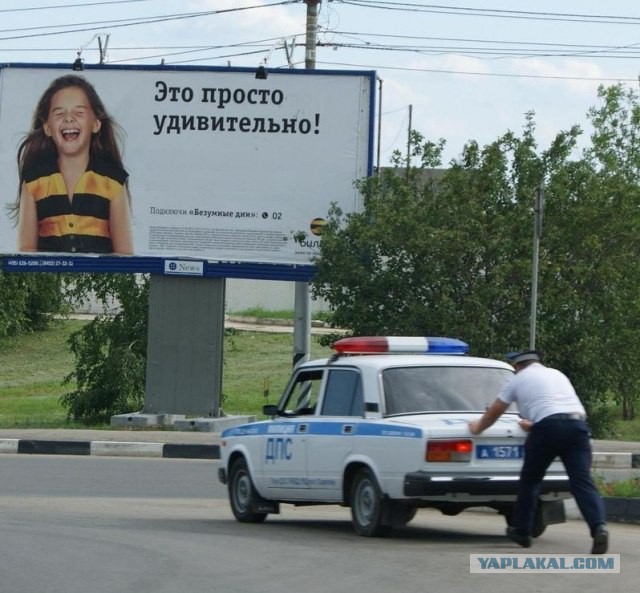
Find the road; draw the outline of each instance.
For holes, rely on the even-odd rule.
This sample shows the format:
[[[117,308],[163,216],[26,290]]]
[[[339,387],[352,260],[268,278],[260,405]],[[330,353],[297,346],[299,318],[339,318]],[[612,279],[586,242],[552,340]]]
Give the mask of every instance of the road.
[[[488,513],[464,513],[457,517],[445,517],[434,511],[421,511],[411,524],[386,540],[356,537],[351,528],[348,509],[336,507],[287,507],[261,525],[237,524],[230,513],[224,489],[216,480],[218,461],[49,456],[5,455],[0,456],[0,593],[120,593],[218,592],[223,593],[312,593],[365,591],[371,593],[450,591],[529,593],[548,589],[561,593],[577,591],[635,590],[640,572],[640,526],[612,525],[612,553],[621,553],[622,574],[533,574],[525,575],[469,574],[469,554],[513,554],[523,553],[504,538],[503,519]],[[584,554],[590,544],[582,521],[571,521],[565,525],[551,526],[530,551],[545,554]]]

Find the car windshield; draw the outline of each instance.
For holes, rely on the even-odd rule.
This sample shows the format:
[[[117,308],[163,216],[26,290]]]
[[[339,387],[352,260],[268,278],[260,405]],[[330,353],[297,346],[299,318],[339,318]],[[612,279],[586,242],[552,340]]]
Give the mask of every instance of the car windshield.
[[[443,367],[426,366],[422,367],[389,368],[382,372],[386,415],[407,414],[419,412],[460,411],[484,411],[493,401],[508,378],[512,375],[511,371],[501,368],[479,367]]]

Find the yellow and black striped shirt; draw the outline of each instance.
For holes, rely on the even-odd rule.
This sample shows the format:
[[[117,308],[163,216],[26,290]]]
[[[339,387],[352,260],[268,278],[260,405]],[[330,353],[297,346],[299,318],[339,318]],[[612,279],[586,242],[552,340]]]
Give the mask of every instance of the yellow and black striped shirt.
[[[109,223],[111,201],[121,193],[128,176],[127,172],[120,167],[96,160],[91,162],[77,184],[71,201],[68,196],[65,183],[56,162],[39,165],[25,172],[25,182],[30,195],[35,199],[38,223],[38,251],[82,253],[113,253],[113,247]]]

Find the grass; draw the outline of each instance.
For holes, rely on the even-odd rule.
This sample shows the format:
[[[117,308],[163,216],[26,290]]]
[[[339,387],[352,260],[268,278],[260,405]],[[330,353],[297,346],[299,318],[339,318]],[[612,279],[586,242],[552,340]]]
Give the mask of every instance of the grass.
[[[618,421],[615,425],[615,436],[616,440],[625,441],[640,441],[640,417],[636,417],[634,420],[628,421]],[[616,417],[620,419],[621,413],[619,407],[616,411]]]
[[[601,477],[597,476],[596,479],[596,484],[602,496],[615,497],[636,498],[640,498],[640,478],[632,478],[624,480],[619,480],[607,482]]]
[[[223,396],[222,407],[225,412],[231,414],[259,414],[264,404],[277,402],[290,376],[293,362],[293,334],[237,331],[225,337],[223,377]],[[331,349],[319,345],[317,337],[312,336],[310,358],[318,358],[331,355]]]
[[[86,428],[86,425],[66,421],[66,408],[60,406],[59,397],[72,389],[74,385],[62,385],[63,379],[74,369],[74,359],[65,342],[70,334],[81,327],[87,321],[75,320],[55,321],[50,330],[13,338],[0,339],[0,428]],[[276,402],[290,376],[293,358],[293,336],[289,333],[230,331],[225,338],[222,398],[222,407],[226,414],[260,415],[263,404]],[[317,358],[329,355],[330,350],[319,345],[317,337],[312,336],[310,357]],[[93,428],[110,428],[106,425]]]
[[[67,337],[82,326],[83,321],[69,320],[55,322],[49,330],[12,338],[0,339],[0,427],[53,427],[66,426],[66,411],[60,404],[58,400],[72,385],[63,386],[63,380],[73,369],[74,359],[66,344]]]

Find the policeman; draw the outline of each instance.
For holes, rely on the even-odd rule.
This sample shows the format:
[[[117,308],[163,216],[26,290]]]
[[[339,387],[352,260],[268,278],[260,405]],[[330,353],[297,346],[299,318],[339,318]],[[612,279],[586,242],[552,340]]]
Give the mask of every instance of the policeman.
[[[525,445],[524,463],[521,471],[513,527],[507,527],[507,538],[526,548],[531,547],[534,521],[540,486],[547,469],[557,456],[562,460],[570,482],[570,488],[582,515],[589,527],[593,539],[591,554],[605,554],[608,548],[608,534],[604,505],[591,475],[592,454],[585,410],[568,378],[561,372],[543,365],[541,361],[542,354],[536,350],[507,354],[508,359],[515,368],[515,374],[509,379],[496,399],[480,419],[469,423],[469,431],[476,436],[492,425],[505,411],[511,403],[516,402],[521,417],[520,426],[529,433]]]

